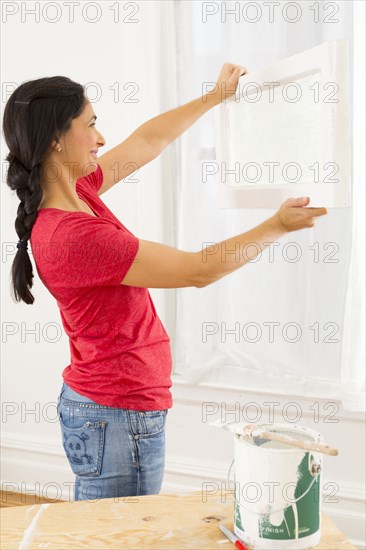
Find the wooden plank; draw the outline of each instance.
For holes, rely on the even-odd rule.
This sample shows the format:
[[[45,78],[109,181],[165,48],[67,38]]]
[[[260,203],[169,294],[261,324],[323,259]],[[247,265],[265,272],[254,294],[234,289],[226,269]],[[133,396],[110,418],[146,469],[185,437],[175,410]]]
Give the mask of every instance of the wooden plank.
[[[322,535],[320,544],[316,546],[316,550],[340,550],[338,549],[356,550],[356,546],[353,545],[331,520],[329,517],[324,514],[322,516]]]
[[[157,495],[61,503],[5,508],[0,510],[2,528],[1,547],[7,550],[22,548],[72,549],[81,548],[168,549],[211,549],[234,548],[218,528],[218,523],[222,522],[231,529],[233,528],[233,495],[203,495],[199,492],[169,495]],[[319,550],[356,550],[329,518],[323,516],[323,534],[321,543],[315,548]]]

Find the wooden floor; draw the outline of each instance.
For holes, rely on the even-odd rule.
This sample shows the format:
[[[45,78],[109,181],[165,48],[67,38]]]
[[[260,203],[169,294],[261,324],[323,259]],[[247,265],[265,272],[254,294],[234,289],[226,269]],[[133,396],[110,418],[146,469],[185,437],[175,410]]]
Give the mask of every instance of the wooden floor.
[[[64,502],[66,501],[61,500],[57,500],[47,499],[34,495],[10,492],[0,491],[0,508],[3,508],[17,506],[26,506],[38,504]]]

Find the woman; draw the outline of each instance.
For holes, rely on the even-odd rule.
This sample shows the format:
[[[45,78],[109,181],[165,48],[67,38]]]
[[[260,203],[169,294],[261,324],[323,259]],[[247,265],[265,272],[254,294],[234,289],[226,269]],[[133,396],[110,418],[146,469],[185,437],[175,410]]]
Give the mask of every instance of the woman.
[[[250,247],[253,255],[241,254],[240,258],[221,254],[221,250],[245,249],[248,243],[257,242],[262,249],[288,232],[314,226],[315,217],[327,214],[326,208],[304,208],[310,199],[287,199],[276,214],[251,230],[219,243],[217,250],[188,252],[137,238],[114,215],[99,198],[101,194],[158,155],[168,144],[196,121],[203,113],[235,93],[239,78],[246,68],[224,64],[215,88],[205,96],[152,119],[141,126],[127,139],[97,159],[97,152],[106,142],[95,126],[96,115],[81,85],[61,76],[49,77],[23,83],[13,93],[6,104],[3,121],[3,131],[9,149],[7,183],[20,199],[15,226],[19,239],[12,269],[12,281],[15,299],[32,305],[35,300],[29,289],[33,286],[33,271],[27,248],[29,240],[39,277],[57,301],[63,325],[70,342],[71,362],[62,373],[63,383],[58,400],[58,412],[64,449],[76,478],[74,500],[153,494],[160,492],[164,472],[166,415],[172,404],[170,375],[172,367],[169,337],[156,313],[148,288],[205,287],[237,269],[256,256],[258,247]]]

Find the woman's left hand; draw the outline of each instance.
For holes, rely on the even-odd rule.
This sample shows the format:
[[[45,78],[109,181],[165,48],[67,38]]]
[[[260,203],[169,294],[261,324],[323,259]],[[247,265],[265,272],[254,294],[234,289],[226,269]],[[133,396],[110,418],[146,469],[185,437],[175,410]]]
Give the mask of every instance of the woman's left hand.
[[[222,68],[215,86],[214,90],[215,96],[217,93],[217,99],[219,103],[223,102],[229,97],[235,94],[240,76],[249,73],[246,67],[241,66],[230,63],[225,63]]]

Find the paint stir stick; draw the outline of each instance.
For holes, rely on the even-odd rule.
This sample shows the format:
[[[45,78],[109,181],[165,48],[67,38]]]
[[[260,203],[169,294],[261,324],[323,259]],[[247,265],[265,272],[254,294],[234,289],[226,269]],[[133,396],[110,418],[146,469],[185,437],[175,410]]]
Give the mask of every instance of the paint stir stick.
[[[256,425],[250,424],[241,428],[237,427],[233,430],[236,434],[245,435],[251,437],[256,445],[262,445],[269,441],[276,441],[285,444],[303,449],[307,451],[311,450],[333,456],[337,456],[339,454],[338,449],[323,444],[312,442],[308,442],[284,435],[273,432],[266,431]]]

